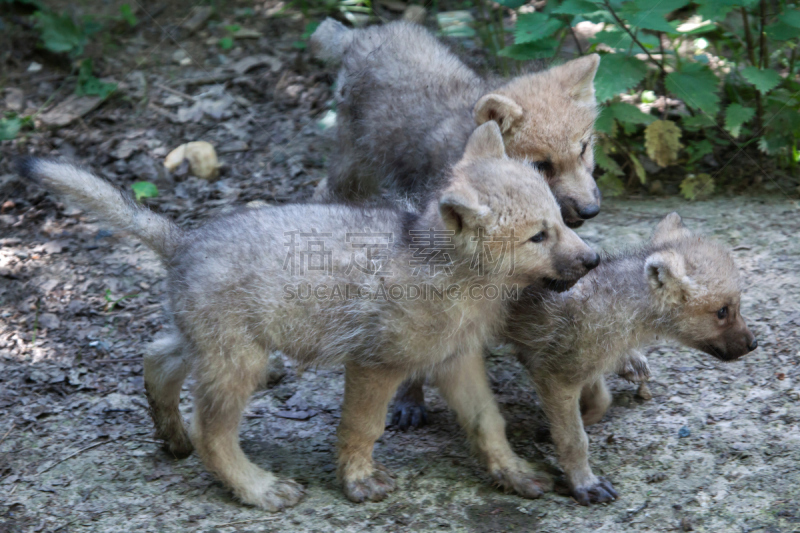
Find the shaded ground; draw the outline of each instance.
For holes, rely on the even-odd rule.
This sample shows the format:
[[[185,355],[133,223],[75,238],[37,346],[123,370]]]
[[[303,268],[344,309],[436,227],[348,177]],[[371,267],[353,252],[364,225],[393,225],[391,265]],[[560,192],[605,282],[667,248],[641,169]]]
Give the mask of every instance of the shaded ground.
[[[614,406],[601,423],[589,429],[593,468],[612,480],[623,497],[613,505],[583,508],[557,493],[532,502],[496,491],[468,451],[454,418],[437,396],[430,399],[432,425],[409,434],[388,430],[377,445],[376,458],[397,473],[399,490],[382,504],[349,504],[338,487],[334,471],[335,432],[342,393],[342,373],[337,369],[293,373],[252,400],[241,434],[244,449],[254,461],[305,484],[309,494],[297,507],[275,516],[239,505],[200,465],[195,455],[179,463],[163,454],[154,440],[144,397],[140,349],[162,328],[163,272],[151,252],[133,241],[113,234],[89,216],[59,204],[11,175],[7,156],[30,152],[80,159],[123,187],[143,178],[158,183],[161,195],[148,203],[186,227],[256,199],[272,203],[306,198],[323,174],[330,139],[318,124],[328,107],[330,76],[292,46],[305,25],[299,18],[215,17],[194,35],[184,35],[179,23],[187,14],[174,5],[132,33],[99,63],[104,73],[123,83],[117,96],[68,126],[0,144],[0,413],[0,531],[272,531],[635,531],[800,532],[800,372],[797,367],[797,330],[800,324],[798,205],[783,196],[722,197],[695,204],[660,198],[608,201],[598,217],[579,231],[590,244],[611,249],[641,241],[664,214],[677,209],[689,225],[730,245],[747,283],[742,307],[761,347],[742,361],[726,365],[697,352],[661,345],[650,350],[653,400],[638,400],[632,386],[613,377]],[[492,383],[508,423],[509,439],[521,455],[555,468],[556,462],[530,382],[515,362],[497,353],[489,361]],[[13,52],[20,66],[5,78],[6,87],[22,89],[24,108],[37,109],[54,93],[56,104],[73,91],[65,71],[32,49]],[[182,174],[167,176],[159,169],[165,154],[181,142],[206,139],[217,146],[223,166],[221,179],[211,184]],[[264,37],[238,40],[234,49],[223,54],[210,40],[224,35],[222,25],[234,22],[259,30]],[[262,63],[241,72],[230,65],[260,54]],[[33,59],[45,64],[41,72],[25,72]],[[192,409],[188,387],[183,405],[187,417]]]

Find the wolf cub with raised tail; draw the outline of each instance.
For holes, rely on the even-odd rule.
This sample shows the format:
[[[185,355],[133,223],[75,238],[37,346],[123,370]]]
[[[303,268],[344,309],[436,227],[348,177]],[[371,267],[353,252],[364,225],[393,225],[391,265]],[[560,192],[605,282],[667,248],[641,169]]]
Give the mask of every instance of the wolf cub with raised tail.
[[[79,168],[46,160],[25,160],[19,170],[139,238],[159,255],[166,267],[173,333],[154,345],[144,359],[146,391],[157,431],[167,450],[179,458],[197,450],[203,463],[243,502],[273,511],[298,503],[303,489],[292,480],[282,480],[252,463],[240,448],[238,430],[243,408],[264,377],[270,351],[280,350],[303,365],[345,364],[345,392],[338,434],[338,472],[346,494],[352,501],[380,500],[396,487],[392,476],[372,459],[373,445],[383,432],[388,404],[398,384],[411,375],[432,375],[467,433],[476,452],[497,484],[527,497],[538,497],[551,483],[512,451],[505,437],[504,423],[489,387],[483,364],[483,346],[502,329],[510,297],[499,297],[498,292],[551,280],[572,283],[598,264],[599,257],[562,221],[557,203],[542,176],[530,167],[506,157],[499,127],[493,121],[474,131],[459,162],[453,167],[448,184],[418,215],[394,209],[327,205],[285,205],[249,210],[215,220],[193,231],[183,231],[167,219],[144,208],[109,183]],[[191,371],[196,379],[194,420],[188,433],[178,410],[181,385]]]
[[[619,369],[620,363],[634,350],[653,341],[656,336],[670,338],[724,361],[733,361],[757,348],[757,341],[747,326],[740,310],[741,285],[736,266],[727,248],[688,231],[677,213],[671,213],[658,224],[650,242],[638,249],[603,258],[601,266],[583,278],[569,291],[561,294],[529,288],[510,311],[505,336],[515,346],[518,359],[529,371],[550,424],[552,436],[574,498],[583,505],[616,499],[617,493],[608,481],[594,476],[588,462],[588,442],[583,426],[598,422],[612,402],[603,376]]]

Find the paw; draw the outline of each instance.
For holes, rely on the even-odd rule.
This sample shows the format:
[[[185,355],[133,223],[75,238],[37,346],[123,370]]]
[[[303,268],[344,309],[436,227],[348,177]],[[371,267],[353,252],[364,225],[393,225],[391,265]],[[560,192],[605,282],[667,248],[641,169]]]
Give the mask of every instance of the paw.
[[[547,492],[553,490],[553,478],[547,473],[535,470],[521,460],[519,464],[513,467],[502,468],[492,471],[491,475],[495,482],[507,492],[513,492],[528,499],[537,499]]]
[[[405,431],[411,428],[418,428],[428,424],[428,418],[426,408],[424,403],[411,400],[399,400],[394,403],[391,425],[401,430]]]
[[[628,381],[635,383],[640,383],[648,381],[650,379],[651,375],[647,359],[643,354],[631,354],[630,357],[623,362],[621,367],[618,371],[619,376]]]
[[[383,500],[388,494],[394,491],[396,487],[396,483],[387,469],[381,465],[375,463],[373,473],[366,477],[354,480],[345,480],[343,484],[343,489],[345,494],[350,501],[357,503],[361,503],[365,501],[371,501],[375,502]]]
[[[270,512],[277,512],[295,505],[302,499],[304,492],[303,487],[299,484],[292,480],[275,480],[265,484],[266,486],[253,488],[243,493],[236,493],[237,498],[245,504],[249,504]]]
[[[187,432],[184,430],[181,435],[174,436],[170,439],[165,439],[162,447],[165,452],[176,459],[183,459],[191,455],[194,449]]]
[[[609,481],[602,478],[597,478],[597,481],[594,483],[574,488],[571,491],[572,495],[580,505],[587,506],[593,503],[607,503],[618,499],[618,494]]]

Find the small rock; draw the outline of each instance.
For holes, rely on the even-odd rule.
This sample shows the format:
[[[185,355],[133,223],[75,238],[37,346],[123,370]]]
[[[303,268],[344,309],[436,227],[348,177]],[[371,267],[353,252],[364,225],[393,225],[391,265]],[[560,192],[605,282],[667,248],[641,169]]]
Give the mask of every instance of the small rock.
[[[141,146],[139,141],[133,140],[123,139],[117,146],[110,154],[114,159],[124,160],[128,159],[134,152],[139,150]]]
[[[164,166],[167,170],[172,171],[176,169],[182,164],[184,160],[188,160],[190,172],[198,178],[209,180],[216,178],[218,175],[220,167],[214,147],[210,143],[203,141],[197,141],[184,144],[178,147],[168,154],[164,162]]]
[[[38,321],[40,327],[47,329],[58,328],[60,325],[60,321],[58,317],[54,314],[50,313],[44,313],[39,316]]]
[[[10,110],[19,113],[23,112],[24,106],[24,94],[22,90],[18,88],[7,88],[5,98],[5,106]]]
[[[194,7],[189,18],[184,21],[180,26],[190,34],[191,34],[200,29],[212,14],[213,10],[212,6],[197,6],[199,7]]]
[[[165,171],[164,167],[160,165],[150,157],[143,153],[139,153],[129,161],[129,171],[135,175],[139,180],[152,182],[158,185],[172,185],[172,180],[170,175]]]
[[[691,435],[691,431],[690,430],[686,425],[679,429],[678,436],[680,438],[685,438],[690,436]]]
[[[639,386],[636,393],[638,397],[644,400],[652,400],[653,396],[646,382],[642,382]]]
[[[220,154],[240,152],[246,151],[249,149],[249,145],[245,142],[240,140],[235,140],[222,145],[219,149]]]
[[[175,62],[180,64],[183,60],[188,58],[188,54],[183,49],[179,48],[179,49],[175,51],[172,55],[172,60]]]
[[[163,107],[174,107],[179,105],[183,103],[184,99],[176,95],[168,95],[162,103]]]
[[[42,65],[36,62],[31,62],[31,63],[28,68],[27,71],[33,73],[38,72],[42,70]]]

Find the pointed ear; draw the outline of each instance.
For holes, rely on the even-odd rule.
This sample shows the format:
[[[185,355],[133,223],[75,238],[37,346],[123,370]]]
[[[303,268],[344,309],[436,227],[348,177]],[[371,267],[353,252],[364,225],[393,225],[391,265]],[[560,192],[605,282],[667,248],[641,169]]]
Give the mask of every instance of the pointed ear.
[[[600,56],[597,54],[591,54],[571,61],[554,68],[554,73],[560,77],[564,89],[568,90],[571,97],[578,102],[587,105],[596,105],[594,86],[594,78],[600,63]]]
[[[489,121],[495,121],[500,127],[502,134],[508,133],[517,123],[522,117],[523,111],[520,105],[508,97],[497,94],[489,94],[482,97],[475,105],[473,111],[473,116],[476,124],[481,125]]]
[[[446,228],[458,234],[465,230],[484,225],[490,212],[488,207],[480,204],[474,191],[469,187],[462,184],[454,183],[445,190],[439,201],[439,211]]]
[[[499,127],[496,122],[487,122],[477,128],[471,135],[468,140],[464,153],[464,158],[475,159],[487,158],[502,159],[506,157],[505,148],[501,132]]]
[[[645,275],[651,289],[656,297],[668,304],[681,304],[689,297],[693,284],[691,280],[686,274],[684,258],[680,254],[670,251],[662,251],[650,255],[645,262]]]
[[[658,246],[684,238],[691,236],[691,232],[683,224],[680,215],[676,212],[672,212],[658,223],[651,238],[651,244]]]

